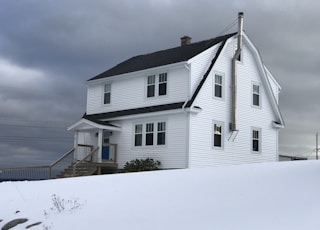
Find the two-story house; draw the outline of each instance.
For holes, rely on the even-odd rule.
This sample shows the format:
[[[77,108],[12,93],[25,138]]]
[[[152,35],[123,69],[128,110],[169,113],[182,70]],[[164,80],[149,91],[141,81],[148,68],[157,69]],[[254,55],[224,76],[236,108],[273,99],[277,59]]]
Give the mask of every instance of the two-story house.
[[[71,126],[69,130],[75,131],[75,144],[78,158],[83,157],[85,153],[78,146],[92,145],[99,148],[96,153],[95,160],[99,162],[114,160],[121,169],[126,162],[135,159],[152,158],[161,162],[162,168],[183,168],[277,161],[278,157],[278,133],[280,128],[284,127],[284,122],[278,106],[278,97],[281,87],[262,62],[259,52],[242,29],[243,14],[239,12],[239,32],[191,44],[191,38],[186,36],[181,39],[181,46],[156,52],[133,57],[92,78],[87,81],[87,103],[86,112],[80,121]]]

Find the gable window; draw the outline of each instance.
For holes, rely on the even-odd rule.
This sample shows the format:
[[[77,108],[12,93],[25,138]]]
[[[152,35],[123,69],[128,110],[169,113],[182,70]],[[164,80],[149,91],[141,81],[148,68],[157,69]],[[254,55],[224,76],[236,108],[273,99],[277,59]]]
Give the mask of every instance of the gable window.
[[[152,123],[147,123],[146,126],[146,145],[153,145],[154,131],[154,124]]]
[[[158,123],[157,132],[158,132],[157,135],[157,145],[165,145],[166,128],[166,123],[164,122],[160,122]]]
[[[160,97],[162,95],[166,95],[167,93],[167,73],[161,73],[159,76],[159,93]]]
[[[252,128],[252,151],[255,152],[260,152],[260,139],[261,133],[259,129],[254,128],[253,130]]]
[[[214,122],[213,133],[213,146],[218,148],[222,148],[223,146],[223,127],[222,123],[216,122],[215,124]]]
[[[257,84],[253,84],[252,87],[252,105],[255,106],[260,107],[260,86]]]
[[[111,100],[111,84],[109,83],[110,84],[105,84],[104,87],[104,104],[110,104]]]
[[[135,126],[135,146],[142,146],[142,124],[138,124],[136,125]]]
[[[223,97],[223,77],[220,75],[216,74],[215,76],[214,85],[214,97],[221,98]]]
[[[154,97],[155,95],[155,75],[150,75],[152,76],[148,76],[147,79],[147,97]]]

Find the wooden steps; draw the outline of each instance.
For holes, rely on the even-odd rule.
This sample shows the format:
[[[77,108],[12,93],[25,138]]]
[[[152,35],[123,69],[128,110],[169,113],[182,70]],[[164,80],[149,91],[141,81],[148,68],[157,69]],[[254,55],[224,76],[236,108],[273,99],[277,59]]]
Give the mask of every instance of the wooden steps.
[[[86,176],[104,174],[104,172],[115,172],[117,169],[117,164],[115,163],[104,163],[86,162],[82,162],[80,163],[71,165],[63,171],[58,175],[57,174],[57,178],[77,177],[82,176]]]

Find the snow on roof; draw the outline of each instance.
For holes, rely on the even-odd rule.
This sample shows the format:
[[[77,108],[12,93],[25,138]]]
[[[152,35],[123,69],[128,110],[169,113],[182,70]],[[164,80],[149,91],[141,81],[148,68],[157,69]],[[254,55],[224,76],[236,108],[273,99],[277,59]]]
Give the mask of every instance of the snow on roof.
[[[320,225],[319,215],[320,211],[320,185],[318,177],[320,173],[320,161],[301,161],[297,162],[283,162],[197,169],[171,170],[136,173],[119,174],[30,182],[6,182],[0,183],[1,194],[0,199],[0,227],[12,220],[18,218],[25,218],[29,221],[19,225],[23,230],[27,226],[38,222],[42,223],[30,229],[134,229],[202,229],[236,230],[247,229],[271,230],[280,229],[319,229]],[[56,208],[64,206],[61,211]]]

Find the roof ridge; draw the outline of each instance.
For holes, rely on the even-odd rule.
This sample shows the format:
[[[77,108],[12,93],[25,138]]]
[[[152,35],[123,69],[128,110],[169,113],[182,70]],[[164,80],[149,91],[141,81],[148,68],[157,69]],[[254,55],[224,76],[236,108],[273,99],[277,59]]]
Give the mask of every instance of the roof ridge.
[[[197,42],[182,46],[179,46],[167,49],[139,55],[130,58],[101,73],[90,79],[88,81],[109,77],[132,72],[140,71],[146,69],[172,64],[184,61],[186,61],[207,49],[235,35],[237,33],[233,33],[224,35],[209,39]]]

